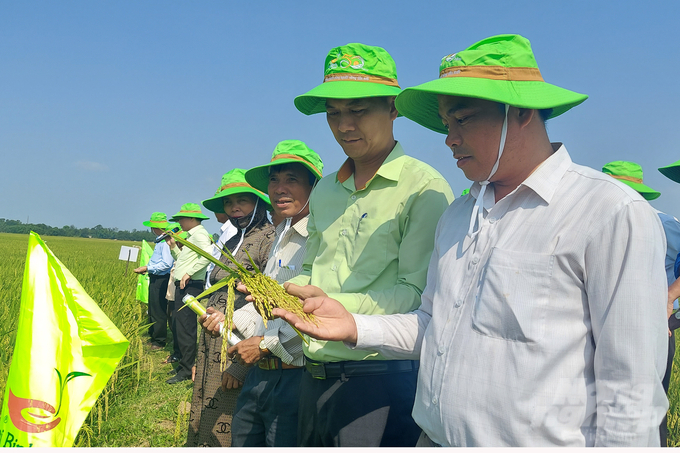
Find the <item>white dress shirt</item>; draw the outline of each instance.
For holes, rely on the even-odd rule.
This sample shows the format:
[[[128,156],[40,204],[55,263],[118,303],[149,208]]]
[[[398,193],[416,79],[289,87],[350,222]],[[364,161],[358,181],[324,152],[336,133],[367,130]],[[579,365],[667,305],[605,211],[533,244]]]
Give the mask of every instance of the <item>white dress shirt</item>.
[[[214,244],[212,248],[211,253],[213,257],[219,260],[222,256],[221,250],[229,239],[238,233],[238,229],[228,220],[220,227],[220,236],[216,244]],[[215,264],[211,262],[207,269],[205,283],[205,289],[207,289],[211,286],[210,279],[210,275],[215,266]]]
[[[666,246],[661,222],[649,204],[633,190],[599,171],[573,164],[566,149],[560,144],[552,145],[556,152],[539,166],[516,190],[494,204],[494,190],[487,191],[484,201],[484,220],[475,239],[466,235],[479,184],[473,184],[470,195],[455,200],[439,221],[425,289],[420,310],[404,315],[374,316],[355,315],[358,331],[357,348],[377,349],[394,358],[420,357],[421,361],[413,418],[434,442],[447,446],[659,446],[659,425],[669,405],[660,382],[665,370],[668,339],[665,307],[667,298],[664,265]]]

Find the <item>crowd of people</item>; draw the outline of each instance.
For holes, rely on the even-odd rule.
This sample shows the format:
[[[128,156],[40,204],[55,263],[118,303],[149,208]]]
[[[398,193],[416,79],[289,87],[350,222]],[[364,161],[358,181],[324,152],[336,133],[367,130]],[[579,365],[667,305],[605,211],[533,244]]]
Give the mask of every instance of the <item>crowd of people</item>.
[[[573,163],[564,144],[550,142],[545,123],[586,101],[587,96],[544,82],[527,39],[517,35],[498,35],[442,58],[437,80],[401,90],[394,60],[383,48],[354,43],[331,49],[324,62],[324,82],[293,100],[304,115],[325,113],[331,131],[347,158],[338,170],[324,177],[322,158],[299,139],[279,142],[268,163],[248,170],[235,168],[225,174],[215,195],[201,202],[223,225],[215,241],[200,223],[207,218],[199,204],[187,203],[169,220],[178,222],[188,241],[233,268],[234,264],[219,250],[226,250],[247,270],[255,266],[301,300],[313,323],[279,308],[265,325],[245,284],[238,284],[232,326],[224,326],[229,291],[220,285],[207,299],[207,313],[198,318],[191,310],[180,310],[185,294],[196,296],[225,277],[227,271],[169,237],[157,245],[148,265],[135,271],[149,273],[150,348],[165,348],[168,318],[173,336],[173,352],[165,361],[175,364],[168,384],[194,380],[187,446],[665,446],[667,394],[675,345],[673,331],[680,323],[673,313],[673,302],[680,294],[680,222],[647,203],[660,195],[643,183],[641,166],[627,161],[611,162],[598,171]],[[400,115],[440,134],[472,187],[455,200],[448,182],[433,167],[406,154],[393,132],[393,121]],[[146,225],[159,235],[171,227],[164,213],[153,213]],[[224,328],[241,339],[227,350],[228,366],[221,372]],[[680,183],[680,161],[659,170]]]

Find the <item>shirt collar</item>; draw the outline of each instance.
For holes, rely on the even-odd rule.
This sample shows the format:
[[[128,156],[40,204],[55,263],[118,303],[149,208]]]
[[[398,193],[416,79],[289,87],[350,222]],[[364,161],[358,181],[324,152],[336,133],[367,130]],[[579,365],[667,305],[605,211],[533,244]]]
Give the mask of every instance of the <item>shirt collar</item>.
[[[399,142],[397,141],[394,147],[383,163],[381,165],[376,174],[386,179],[394,181],[398,181],[400,175],[405,161],[401,159],[405,154]],[[351,158],[347,158],[338,171],[336,177],[338,182],[345,183],[354,173],[355,168],[353,160]],[[365,189],[375,177],[374,175],[362,189]]]
[[[309,214],[308,214],[293,225],[292,224],[291,229],[296,231],[300,235],[306,238],[308,237],[307,225],[308,225]],[[286,221],[284,220],[277,225],[275,229],[277,236],[282,234],[285,227]]]
[[[555,192],[560,181],[572,163],[571,159],[565,147],[562,143],[551,143],[554,153],[539,165],[531,175],[521,183],[519,187],[524,186],[532,190],[547,203],[549,204]],[[495,205],[495,196],[492,184],[490,185],[485,193],[483,204],[485,209],[488,210]],[[478,182],[474,182],[470,189],[470,195],[477,200],[481,187]],[[511,193],[515,193],[516,189]]]
[[[200,224],[187,231],[187,235],[190,236],[197,233],[199,228],[203,226]]]
[[[548,204],[550,203],[552,198],[556,191],[559,183],[572,163],[571,159],[566,149],[562,143],[551,143],[554,152],[542,163],[535,170],[521,185],[528,187],[532,190]]]

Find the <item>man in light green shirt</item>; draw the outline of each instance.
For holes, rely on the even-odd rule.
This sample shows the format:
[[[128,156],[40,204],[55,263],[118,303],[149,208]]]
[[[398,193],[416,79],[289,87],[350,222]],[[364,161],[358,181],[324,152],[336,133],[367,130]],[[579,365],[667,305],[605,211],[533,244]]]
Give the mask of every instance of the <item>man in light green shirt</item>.
[[[172,256],[175,260],[174,281],[175,287],[175,301],[172,321],[174,337],[174,356],[179,358],[179,366],[175,375],[166,381],[171,385],[192,378],[192,369],[195,363],[197,350],[197,322],[195,313],[190,310],[179,310],[183,305],[182,300],[185,295],[189,294],[193,296],[199,295],[203,290],[209,261],[186,246],[181,251],[172,238],[167,240],[170,247]],[[181,206],[181,210],[170,220],[179,222],[182,230],[187,232],[187,240],[210,254],[212,249],[210,236],[206,229],[201,225],[201,221],[210,218],[202,214],[199,204],[187,203]]]
[[[399,92],[394,61],[383,48],[358,44],[349,44],[331,50],[326,58],[324,83],[294,100],[296,107],[305,114],[326,113],[330,128],[348,158],[338,171],[321,179],[310,198],[309,236],[302,273],[287,284],[287,291],[302,298],[325,294],[339,301],[352,313],[371,314],[406,313],[420,307],[437,221],[453,199],[452,191],[444,178],[430,166],[406,155],[393,134],[393,121],[398,116],[393,99]],[[298,441],[300,446],[414,446],[421,432],[410,415],[414,400],[418,362],[386,360],[378,352],[351,350],[340,342],[319,341],[310,338],[305,350],[308,371],[301,382]]]

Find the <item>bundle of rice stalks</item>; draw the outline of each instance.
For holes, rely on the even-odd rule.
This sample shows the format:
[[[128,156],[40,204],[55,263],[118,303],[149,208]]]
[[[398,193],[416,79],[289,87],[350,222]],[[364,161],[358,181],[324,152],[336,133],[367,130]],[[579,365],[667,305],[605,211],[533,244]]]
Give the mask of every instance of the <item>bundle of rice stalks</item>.
[[[301,301],[296,297],[288,294],[278,282],[262,273],[256,266],[248,252],[246,252],[254,271],[249,271],[236,260],[229,250],[219,250],[236,268],[232,269],[203,250],[174,233],[170,233],[175,240],[207,259],[227,272],[227,276],[194,298],[201,300],[227,285],[227,300],[225,316],[225,326],[224,331],[228,331],[233,323],[233,317],[235,297],[235,288],[239,281],[246,286],[253,298],[255,307],[262,316],[265,328],[267,324],[267,320],[272,319],[272,309],[281,308],[297,315],[302,319],[315,323],[314,316],[304,312]],[[222,348],[221,369],[225,370],[229,346],[226,335],[222,334],[223,341]],[[198,315],[205,314],[205,308],[196,303],[189,305]],[[306,343],[308,343],[304,337],[295,327],[291,326]],[[199,308],[191,305],[199,305]]]

